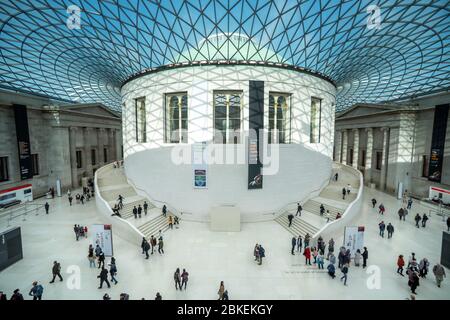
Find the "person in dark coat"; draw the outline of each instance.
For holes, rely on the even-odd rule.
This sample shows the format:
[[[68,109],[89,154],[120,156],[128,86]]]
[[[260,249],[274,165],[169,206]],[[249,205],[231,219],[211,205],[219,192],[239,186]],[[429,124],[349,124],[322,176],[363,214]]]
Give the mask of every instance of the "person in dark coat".
[[[288,226],[289,228],[292,224],[292,222],[294,218],[294,215],[290,213],[288,216],[289,223]]]
[[[103,267],[100,273],[100,274],[96,277],[100,279],[100,287],[99,285],[98,289],[102,289],[103,283],[104,282],[106,282],[107,285],[109,289],[110,288],[110,284],[108,280],[108,270]]]
[[[147,215],[148,205],[148,204],[145,200],[143,205],[144,213],[146,215]]]
[[[362,254],[363,260],[363,268],[366,268],[367,264],[368,256],[368,251],[366,247],[364,247],[364,250]]]
[[[377,204],[377,200],[374,198],[371,200],[373,208],[375,208],[376,202]]]
[[[136,206],[135,205],[132,211],[133,214],[135,219],[137,219],[138,210]]]
[[[383,237],[384,239],[384,233],[386,226],[384,222],[385,221],[381,221],[379,224],[379,235]]]
[[[141,218],[142,210],[142,209],[141,205],[139,205],[137,210],[139,218]]]
[[[56,261],[55,260],[52,269],[53,278],[52,279],[50,282],[50,283],[54,283],[54,281],[57,275],[59,277],[60,281],[63,281],[63,279],[60,273],[61,269],[60,263],[59,263]]]
[[[402,208],[400,208],[398,212],[399,218],[399,220],[403,220],[401,219],[404,218],[404,209]]]
[[[147,242],[144,236],[141,243],[142,254],[146,253],[145,252],[144,248],[145,246],[145,242]]]
[[[175,287],[177,291],[179,287],[180,290],[182,290],[181,285],[181,279],[180,270],[181,269],[177,268],[174,274],[174,277]]]
[[[265,256],[265,250],[260,243],[258,249],[259,261],[259,265],[263,264],[262,263],[262,260]]]
[[[151,249],[152,250],[151,253],[152,255],[155,249],[156,251],[157,242],[156,238],[152,235],[150,239]]]
[[[301,216],[302,208],[301,204],[299,203],[297,203],[297,208],[296,217],[297,215]]]
[[[3,291],[0,291],[0,301],[6,301],[8,300],[6,294],[3,293]],[[12,301],[12,296],[11,299]],[[16,290],[18,290],[17,288]]]
[[[162,300],[162,297],[160,293],[158,291],[156,294],[155,300]]]
[[[328,272],[329,276],[333,279],[335,278],[335,267],[334,265],[330,263],[327,267]]]
[[[392,224],[390,223],[389,222],[386,228],[386,229],[388,233],[388,239],[392,237],[394,230],[394,228]]]
[[[417,272],[412,269],[410,269],[408,273],[409,278],[408,283],[409,287],[410,286],[412,294],[417,294],[415,291],[416,289],[419,285],[419,277],[417,273]]]
[[[44,206],[45,208],[46,214],[50,213],[49,212],[49,205],[47,201]]]
[[[422,218],[420,216],[418,212],[417,215],[415,217],[416,227],[419,228],[419,222],[420,222]]]
[[[144,251],[146,255],[146,259],[149,259],[149,255],[148,251],[149,251],[151,247],[149,243],[147,243],[149,242],[145,240],[144,247]]]
[[[325,209],[322,203],[320,206],[320,216],[324,216],[323,215],[325,211]]]
[[[98,268],[102,267],[103,269],[104,267],[105,256],[103,252],[100,252],[99,256],[98,257]]]
[[[447,232],[450,232],[450,215],[447,219],[447,223],[446,221],[447,227]]]
[[[426,227],[426,223],[429,218],[428,217],[424,212],[422,219],[422,227],[424,228]]]
[[[79,239],[80,233],[80,231],[77,225],[75,224],[73,229],[76,237],[76,241],[80,240]]]
[[[23,295],[21,294],[19,289],[15,289],[13,292],[13,294],[10,299],[12,301],[20,301],[24,300]]]
[[[167,213],[167,208],[165,204],[164,204],[162,208],[162,214],[165,218]]]
[[[164,254],[164,244],[163,239],[164,238],[160,237],[158,243],[158,251],[161,255],[161,253]]]
[[[345,186],[342,190],[343,200],[345,200],[345,195],[346,197],[347,192],[345,188]]]
[[[292,245],[291,254],[294,255],[294,251],[297,243],[297,241],[296,237],[293,237],[291,241]]]

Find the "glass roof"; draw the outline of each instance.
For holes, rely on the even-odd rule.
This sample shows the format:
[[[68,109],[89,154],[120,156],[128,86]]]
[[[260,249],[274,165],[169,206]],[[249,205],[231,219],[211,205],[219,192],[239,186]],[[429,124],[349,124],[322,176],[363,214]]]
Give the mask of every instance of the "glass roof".
[[[172,63],[221,59],[279,62],[319,72],[331,78],[338,87],[337,112],[359,102],[379,102],[445,90],[450,87],[450,1],[384,1],[290,0],[284,1],[254,0],[122,0],[0,0],[0,87],[42,94],[69,101],[88,102],[102,102],[116,111],[120,111],[120,86],[130,76],[144,69],[160,67]]]

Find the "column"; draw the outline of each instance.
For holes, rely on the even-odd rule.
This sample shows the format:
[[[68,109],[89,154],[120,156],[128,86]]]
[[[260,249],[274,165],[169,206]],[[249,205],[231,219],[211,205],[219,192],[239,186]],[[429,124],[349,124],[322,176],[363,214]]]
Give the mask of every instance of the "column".
[[[97,132],[98,148],[98,163],[101,164],[105,164],[104,159],[104,129],[102,128],[97,128]]]
[[[347,158],[348,138],[347,131],[345,130],[343,130],[342,135],[343,133],[342,141],[343,139],[342,146],[342,150],[341,163],[346,164],[347,164]]]
[[[109,145],[108,151],[110,155],[110,159],[108,159],[109,162],[117,160],[116,155],[116,147],[115,136],[115,132],[114,134],[115,129],[109,128],[108,131],[108,147]]]
[[[341,158],[342,139],[342,132],[340,131],[336,131],[335,136],[335,160],[336,162],[340,162]]]
[[[353,153],[353,162],[352,167],[356,169],[358,169],[360,149],[359,151],[359,129],[353,129],[354,136]]]
[[[367,128],[366,131],[367,138],[366,151],[365,173],[364,177],[367,183],[367,185],[370,185],[372,177],[372,165],[373,145],[373,129],[371,128]]]
[[[69,136],[70,162],[71,170],[72,188],[76,188],[79,186],[78,177],[77,171],[78,171],[76,159],[76,140],[77,128],[75,127],[70,127],[69,130]]]
[[[92,167],[91,150],[90,133],[92,132],[91,128],[84,127],[83,130],[83,137],[84,157],[85,163],[84,167],[86,171],[86,175],[90,177],[92,173]]]
[[[384,191],[386,186],[386,176],[388,163],[387,162],[388,157],[387,152],[387,148],[389,144],[389,128],[382,128],[381,130],[383,134],[383,143],[382,158],[382,162],[380,180],[380,190]]]

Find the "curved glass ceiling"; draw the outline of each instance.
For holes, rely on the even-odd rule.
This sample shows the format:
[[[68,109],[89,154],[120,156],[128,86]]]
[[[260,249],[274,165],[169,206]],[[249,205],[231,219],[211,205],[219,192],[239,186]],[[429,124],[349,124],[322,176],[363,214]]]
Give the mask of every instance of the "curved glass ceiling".
[[[356,102],[379,102],[437,91],[446,90],[450,87],[450,52],[449,45],[450,23],[450,1],[331,1],[205,0],[166,0],[162,1],[140,0],[67,1],[63,0],[2,0],[0,4],[0,87],[43,94],[61,99],[82,102],[100,102],[120,112],[120,86],[129,76],[147,68],[153,68],[174,63],[223,58],[224,51],[216,37],[234,37],[234,50],[226,50],[225,59],[276,61],[301,67],[322,73],[334,80],[338,87],[337,110],[343,110]],[[75,7],[67,8],[72,5],[80,7],[79,16]]]

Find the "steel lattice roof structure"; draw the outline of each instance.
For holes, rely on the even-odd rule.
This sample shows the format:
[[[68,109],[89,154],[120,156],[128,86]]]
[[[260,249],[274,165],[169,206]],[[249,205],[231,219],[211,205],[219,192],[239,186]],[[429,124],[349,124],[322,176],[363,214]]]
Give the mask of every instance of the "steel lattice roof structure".
[[[120,87],[129,77],[147,69],[154,69],[173,64],[199,61],[232,60],[258,61],[290,65],[319,73],[331,79],[338,86],[337,111],[341,111],[358,102],[380,102],[446,90],[450,87],[450,1],[386,1],[290,0],[284,1],[254,0],[106,0],[0,0],[0,87],[18,91],[38,93],[63,100],[83,102],[100,102],[120,112]],[[231,48],[217,45],[212,39],[218,36],[237,37],[237,47]],[[228,45],[236,41],[221,41]]]

